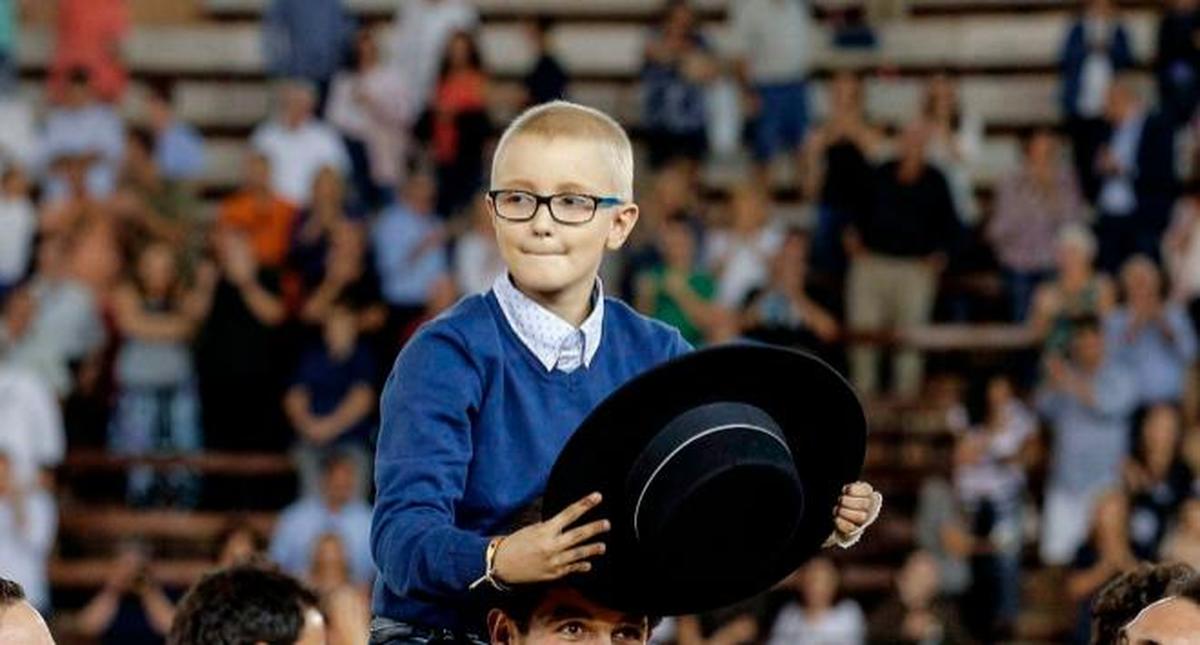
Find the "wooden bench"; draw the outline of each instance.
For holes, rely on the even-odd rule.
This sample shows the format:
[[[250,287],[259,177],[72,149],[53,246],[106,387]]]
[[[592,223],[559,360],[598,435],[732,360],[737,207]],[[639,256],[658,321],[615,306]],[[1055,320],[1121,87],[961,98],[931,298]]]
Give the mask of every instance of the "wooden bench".
[[[296,472],[293,463],[287,455],[264,453],[201,453],[193,455],[167,456],[122,456],[112,455],[100,450],[71,450],[58,470],[65,474],[72,475],[89,472],[123,472],[134,466],[149,466],[155,468],[185,467],[207,474],[242,476],[268,476],[287,475]]]

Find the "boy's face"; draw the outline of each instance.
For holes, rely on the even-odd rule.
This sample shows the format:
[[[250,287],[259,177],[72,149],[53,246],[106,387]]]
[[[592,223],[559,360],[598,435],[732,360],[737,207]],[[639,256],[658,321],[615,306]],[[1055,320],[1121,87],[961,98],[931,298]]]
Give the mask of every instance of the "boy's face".
[[[555,645],[565,643],[596,645],[622,645],[645,644],[648,640],[650,631],[647,619],[643,616],[627,615],[592,602],[574,589],[560,587],[549,590],[531,614],[527,630],[523,631],[513,620],[501,611],[496,610],[488,617],[492,645]]]
[[[615,250],[621,247],[637,221],[638,209],[634,203],[625,204],[599,208],[591,221],[577,225],[561,224],[553,220],[546,206],[540,206],[531,221],[513,222],[496,217],[493,203],[492,209],[498,244],[503,258],[516,284],[530,296],[553,300],[572,296],[589,297],[605,250]],[[613,154],[604,144],[576,137],[549,138],[537,135],[518,135],[507,142],[495,164],[492,188],[523,190],[542,195],[577,193],[603,197],[622,196]]]

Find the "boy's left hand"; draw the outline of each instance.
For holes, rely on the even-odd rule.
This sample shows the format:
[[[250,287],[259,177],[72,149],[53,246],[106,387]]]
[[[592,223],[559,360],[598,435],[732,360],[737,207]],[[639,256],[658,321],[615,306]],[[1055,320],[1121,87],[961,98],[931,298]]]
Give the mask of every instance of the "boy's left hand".
[[[825,546],[836,544],[843,548],[848,548],[858,542],[867,527],[877,519],[882,507],[883,497],[867,482],[856,482],[844,487],[834,512],[835,531],[826,542]]]

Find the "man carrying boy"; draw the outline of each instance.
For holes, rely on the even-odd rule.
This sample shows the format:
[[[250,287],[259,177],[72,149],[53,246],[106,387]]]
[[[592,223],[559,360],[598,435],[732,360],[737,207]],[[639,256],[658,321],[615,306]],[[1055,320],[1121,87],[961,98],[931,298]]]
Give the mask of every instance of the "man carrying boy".
[[[517,514],[541,495],[552,465],[574,430],[601,400],[634,376],[691,350],[676,331],[639,315],[622,302],[604,297],[598,271],[605,250],[619,250],[638,219],[638,206],[632,202],[633,164],[630,141],[615,120],[593,109],[560,101],[533,107],[511,123],[496,147],[489,198],[499,246],[508,270],[487,293],[467,298],[440,318],[424,327],[400,354],[381,398],[382,421],[376,459],[377,496],[372,529],[372,551],[379,571],[373,601],[373,643],[484,642],[465,605],[470,586],[483,578],[506,586],[544,582],[591,570],[590,559],[605,553],[605,544],[590,541],[610,528],[607,520],[572,525],[601,502],[599,494],[587,496],[554,516],[507,535]],[[854,484],[840,502],[835,523],[839,543],[849,546],[878,512],[879,498],[867,484]]]

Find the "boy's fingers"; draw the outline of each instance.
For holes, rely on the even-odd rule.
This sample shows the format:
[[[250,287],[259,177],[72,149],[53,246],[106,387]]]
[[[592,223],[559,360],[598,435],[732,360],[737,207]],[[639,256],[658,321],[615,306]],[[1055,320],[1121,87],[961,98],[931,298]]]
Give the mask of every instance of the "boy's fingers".
[[[574,564],[584,560],[602,555],[606,551],[606,546],[602,543],[594,543],[568,550],[554,557],[551,561],[551,565],[555,567],[561,567]]]
[[[586,541],[593,537],[609,530],[611,526],[607,520],[599,520],[574,529],[562,534],[559,538],[559,542],[564,549]]]
[[[865,522],[868,516],[867,511],[862,511],[844,508],[839,510],[838,517],[856,523],[854,524],[859,525]]]
[[[593,493],[589,495],[569,506],[551,519],[550,524],[556,526],[559,531],[572,524],[602,501],[600,493]]]
[[[839,501],[839,506],[844,509],[850,509],[867,511],[870,507],[872,502],[872,497],[859,497],[843,496]]]

